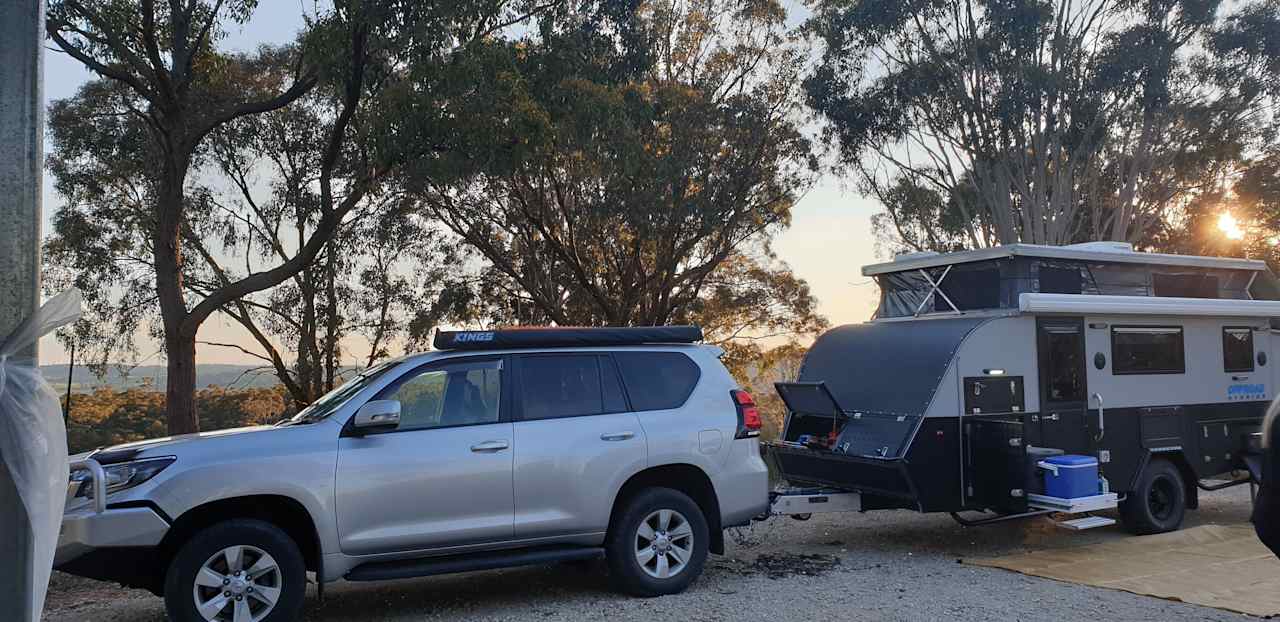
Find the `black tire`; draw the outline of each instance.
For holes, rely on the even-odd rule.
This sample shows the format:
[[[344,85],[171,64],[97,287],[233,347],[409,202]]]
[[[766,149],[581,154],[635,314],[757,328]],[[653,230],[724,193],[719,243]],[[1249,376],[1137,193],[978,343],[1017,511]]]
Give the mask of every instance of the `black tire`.
[[[1181,527],[1186,514],[1186,492],[1185,483],[1179,469],[1169,460],[1159,458],[1148,461],[1136,489],[1128,494],[1120,506],[1121,517],[1127,529],[1136,534],[1145,535],[1175,531]]]
[[[701,574],[707,557],[710,538],[706,520],[699,506],[684,493],[668,488],[650,488],[638,492],[622,503],[613,518],[606,540],[607,561],[613,582],[622,591],[635,596],[648,597],[675,594],[684,590]],[[637,556],[637,548],[644,542],[639,535],[641,521],[662,510],[671,510],[684,517],[692,533],[691,553],[682,568],[670,577],[660,578],[651,575],[642,565]]]
[[[279,571],[278,575],[266,576],[264,580],[279,584],[279,595],[274,606],[261,622],[291,622],[299,618],[304,601],[306,585],[305,566],[302,554],[294,540],[276,526],[260,520],[235,519],[213,525],[197,533],[181,547],[169,566],[165,577],[164,596],[169,620],[176,622],[205,622],[205,617],[200,614],[195,601],[196,575],[208,560],[226,549],[237,545],[255,548],[270,555]],[[228,620],[233,618],[235,602],[223,610]],[[251,598],[245,601],[255,607],[264,606],[261,600]],[[245,563],[250,564],[254,552],[246,553]]]

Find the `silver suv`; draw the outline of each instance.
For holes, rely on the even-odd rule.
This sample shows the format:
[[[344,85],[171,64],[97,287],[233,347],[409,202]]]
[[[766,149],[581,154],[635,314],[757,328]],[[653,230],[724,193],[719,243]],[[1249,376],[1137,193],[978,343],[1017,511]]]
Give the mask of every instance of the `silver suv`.
[[[693,327],[440,332],[433,351],[376,365],[281,424],[137,442],[76,456],[55,565],[62,571],[151,590],[164,598],[172,621],[258,622],[296,619],[302,605],[309,571],[319,585],[336,580],[383,580],[605,556],[617,586],[637,596],[679,593],[701,573],[707,552],[723,553],[723,528],[745,524],[768,509],[767,471],[757,448],[760,413],[719,361],[720,349],[700,344],[701,331]]]

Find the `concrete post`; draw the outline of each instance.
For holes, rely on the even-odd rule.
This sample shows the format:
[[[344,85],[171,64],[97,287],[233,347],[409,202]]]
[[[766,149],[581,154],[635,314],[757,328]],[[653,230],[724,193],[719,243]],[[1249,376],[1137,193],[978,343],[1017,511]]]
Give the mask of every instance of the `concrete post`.
[[[43,84],[44,0],[0,0],[0,86],[0,339],[7,335],[25,318],[33,314],[39,302],[39,283],[43,150]],[[30,620],[40,613],[31,611],[31,573],[32,539],[29,519],[19,500],[10,474],[0,461],[0,556],[0,597],[6,620]],[[23,354],[35,361],[38,353],[34,347]]]

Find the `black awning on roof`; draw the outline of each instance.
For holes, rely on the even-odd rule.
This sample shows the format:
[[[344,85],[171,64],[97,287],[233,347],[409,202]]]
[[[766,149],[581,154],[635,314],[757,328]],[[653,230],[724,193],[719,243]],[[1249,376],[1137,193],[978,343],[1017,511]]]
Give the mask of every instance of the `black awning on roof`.
[[[487,350],[512,348],[612,346],[675,343],[692,343],[704,340],[701,328],[696,326],[656,326],[647,327],[562,328],[558,327],[538,327],[505,329],[488,331],[437,331],[433,341],[433,347],[442,350]]]
[[[914,321],[880,322],[841,326],[824,333],[813,344],[805,358],[798,379],[803,382],[824,382],[838,405],[847,411],[860,411],[901,415],[923,415],[961,342],[975,328],[989,318],[953,318]]]

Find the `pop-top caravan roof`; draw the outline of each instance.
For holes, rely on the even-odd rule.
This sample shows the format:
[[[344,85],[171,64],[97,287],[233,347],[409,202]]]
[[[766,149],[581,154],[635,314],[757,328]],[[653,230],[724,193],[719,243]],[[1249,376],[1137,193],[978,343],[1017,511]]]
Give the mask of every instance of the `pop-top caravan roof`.
[[[1023,257],[1092,262],[1129,263],[1176,267],[1210,268],[1253,271],[1266,271],[1266,261],[1245,259],[1138,252],[1130,244],[1111,242],[1091,242],[1064,246],[1054,246],[1030,244],[1013,244],[981,249],[948,253],[909,253],[897,256],[894,261],[868,265],[862,268],[863,276],[874,276],[886,273],[1004,258]]]
[[[863,267],[863,275],[872,276],[880,287],[881,299],[876,318],[887,319],[972,311],[1030,311],[1022,305],[1024,296],[1060,295],[1250,301],[1280,299],[1280,289],[1264,261],[1137,252],[1128,243],[1096,242],[1060,247],[1020,244],[951,253],[913,253],[899,256],[893,261]]]

